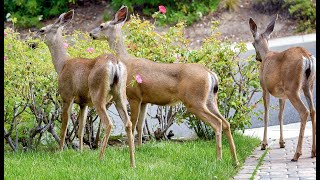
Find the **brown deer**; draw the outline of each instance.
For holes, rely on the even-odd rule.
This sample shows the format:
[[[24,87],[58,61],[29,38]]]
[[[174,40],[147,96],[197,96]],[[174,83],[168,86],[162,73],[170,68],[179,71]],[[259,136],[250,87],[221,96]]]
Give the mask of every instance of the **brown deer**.
[[[279,103],[280,109],[279,113],[280,131],[280,138],[279,143],[281,148],[285,148],[285,143],[283,139],[283,131],[282,127],[283,123],[283,112],[286,99],[288,98],[299,114],[301,119],[300,133],[296,151],[292,161],[297,161],[302,152],[302,146],[307,117],[311,115],[313,135],[311,158],[316,156],[316,113],[313,101],[313,87],[316,76],[316,58],[309,52],[305,49],[301,47],[293,47],[281,52],[274,52],[269,50],[268,46],[268,42],[270,35],[273,31],[277,17],[275,16],[262,34],[257,33],[257,25],[251,17],[249,20],[250,29],[254,38],[253,46],[254,46],[256,53],[256,60],[261,62],[260,69],[260,82],[263,91],[264,111],[265,109],[264,118],[264,137],[262,142],[261,149],[265,151],[267,144],[267,125],[269,117],[269,104],[270,94],[279,99]],[[300,97],[301,90],[303,91],[309,106],[309,111],[305,106]]]
[[[128,79],[140,75],[142,79],[142,83],[135,86],[130,86],[127,80],[127,95],[131,110],[131,121],[133,124],[133,133],[137,126],[138,136],[138,145],[142,145],[142,129],[145,119],[147,104],[150,103],[160,105],[167,105],[179,102],[183,102],[189,111],[195,114],[198,118],[207,123],[214,129],[216,137],[217,160],[222,158],[221,143],[222,130],[226,133],[230,146],[231,153],[236,164],[238,164],[235,147],[229,123],[219,112],[217,104],[218,78],[215,73],[211,72],[210,70],[199,64],[179,64],[157,63],[146,59],[134,57],[128,53],[124,44],[123,37],[121,29],[127,19],[128,9],[126,6],[122,6],[115,15],[114,20],[103,23],[101,25],[90,32],[90,36],[94,39],[106,39],[111,47],[120,59],[126,65],[128,72]]]
[[[123,121],[128,137],[128,142],[130,150],[130,163],[133,168],[135,166],[134,157],[134,145],[132,131],[132,125],[127,112],[127,108],[125,104],[126,98],[126,85],[127,73],[125,65],[121,62],[112,54],[104,54],[93,59],[79,58],[69,58],[63,45],[62,32],[64,26],[72,20],[74,13],[73,9],[69,12],[61,14],[55,23],[45,26],[37,32],[44,37],[45,42],[49,48],[54,66],[55,69],[58,74],[58,87],[63,102],[62,109],[62,121],[60,145],[60,150],[63,150],[67,126],[71,111],[73,102],[80,106],[79,121],[79,129],[78,133],[80,150],[83,150],[83,132],[87,116],[87,107],[93,105],[95,108],[102,122],[105,129],[105,134],[99,157],[100,160],[103,156],[111,131],[113,125],[107,113],[106,104],[112,100],[115,101],[115,104],[120,116]]]

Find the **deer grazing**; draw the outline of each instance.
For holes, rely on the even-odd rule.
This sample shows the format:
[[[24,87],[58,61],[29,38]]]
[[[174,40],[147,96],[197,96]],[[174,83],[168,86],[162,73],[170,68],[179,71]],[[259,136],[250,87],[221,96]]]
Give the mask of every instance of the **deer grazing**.
[[[177,63],[173,64],[163,63],[158,63],[145,59],[131,56],[127,51],[125,46],[121,29],[127,19],[128,13],[128,7],[122,6],[115,15],[114,20],[103,23],[98,27],[94,29],[90,32],[90,36],[94,39],[106,39],[111,47],[116,53],[117,57],[126,65],[128,72],[128,78],[132,78],[139,74],[144,82],[135,86],[130,86],[127,80],[127,95],[131,110],[131,121],[133,124],[133,132],[137,127],[138,137],[138,145],[142,145],[142,130],[146,114],[147,103],[162,105],[167,105],[179,102],[183,102],[187,109],[191,112],[195,114],[198,118],[207,123],[214,129],[216,137],[217,160],[222,159],[222,146],[221,142],[222,130],[226,133],[230,148],[235,164],[238,164],[235,146],[231,132],[229,123],[219,112],[217,104],[218,78],[216,74],[203,66],[199,64],[183,64]]]
[[[312,127],[312,148],[311,157],[316,157],[316,113],[313,101],[313,87],[316,76],[316,58],[309,52],[305,49],[301,47],[293,47],[281,52],[274,52],[269,50],[268,46],[268,42],[270,35],[273,31],[277,17],[275,16],[262,34],[258,33],[256,24],[252,18],[249,19],[249,24],[254,40],[253,45],[256,52],[256,60],[261,62],[260,69],[260,82],[263,91],[264,111],[265,109],[264,118],[264,135],[261,147],[262,150],[265,150],[267,145],[267,125],[269,117],[269,104],[270,94],[279,99],[279,103],[280,109],[279,113],[280,131],[280,138],[279,143],[281,148],[285,148],[285,143],[283,139],[283,131],[282,127],[283,123],[283,112],[287,97],[299,114],[301,119],[300,132],[296,151],[292,161],[297,161],[302,152],[302,146],[305,128],[308,116],[311,115]],[[303,91],[309,106],[309,111],[306,107],[300,97],[301,90]]]
[[[126,85],[127,73],[125,65],[121,62],[112,54],[103,54],[93,59],[79,58],[68,58],[66,51],[63,45],[62,32],[64,26],[72,20],[74,13],[73,9],[69,12],[61,14],[54,24],[47,25],[39,30],[38,32],[44,39],[50,51],[55,70],[58,74],[58,87],[63,102],[62,109],[62,121],[60,145],[60,150],[63,150],[67,126],[73,103],[74,102],[80,106],[79,121],[79,131],[78,131],[80,150],[83,150],[83,132],[87,116],[87,107],[93,105],[95,108],[105,129],[105,134],[100,152],[99,159],[102,159],[110,135],[113,124],[108,116],[106,108],[106,104],[112,100],[115,101],[115,104],[120,116],[123,121],[128,137],[128,141],[130,152],[130,164],[133,168],[135,166],[134,157],[134,144],[132,132],[132,125],[127,112],[127,108],[125,104],[126,98]]]

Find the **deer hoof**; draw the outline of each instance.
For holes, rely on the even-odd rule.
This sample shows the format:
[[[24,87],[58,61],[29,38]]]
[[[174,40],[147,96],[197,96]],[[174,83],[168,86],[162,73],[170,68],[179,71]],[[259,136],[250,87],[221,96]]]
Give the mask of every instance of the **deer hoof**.
[[[268,143],[262,143],[261,148],[261,150],[265,150],[268,145]]]
[[[311,158],[317,157],[316,156],[316,151],[312,151],[311,154]]]
[[[235,167],[240,167],[240,163],[237,161],[235,161],[234,164]]]
[[[100,152],[99,159],[99,160],[103,160],[102,159],[104,155],[105,154]]]
[[[285,148],[285,142],[279,142],[280,146],[280,148]]]
[[[292,160],[290,161],[294,162],[297,162],[299,158],[302,154],[300,153],[295,153],[295,154]]]

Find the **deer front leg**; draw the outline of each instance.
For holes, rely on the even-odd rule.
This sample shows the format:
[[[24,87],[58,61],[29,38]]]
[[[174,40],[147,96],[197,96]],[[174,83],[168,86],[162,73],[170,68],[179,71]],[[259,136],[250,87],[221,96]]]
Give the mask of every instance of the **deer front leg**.
[[[136,100],[129,99],[129,102],[131,111],[131,115],[132,129],[132,133],[134,137],[134,132],[137,126],[138,119],[140,111],[141,102]]]
[[[270,96],[269,92],[268,92],[265,90],[263,90],[263,94],[264,108],[265,112],[264,113],[264,135],[263,140],[261,146],[261,150],[265,150],[267,145],[268,145],[267,138],[267,130],[269,115],[269,108]]]
[[[280,131],[280,141],[279,139],[280,148],[284,148],[285,147],[285,143],[283,137],[283,114],[285,105],[286,99],[279,99],[279,103],[280,109],[278,119],[279,117]]]
[[[87,107],[89,106],[83,105],[80,106],[79,121],[79,130],[78,128],[79,143],[80,151],[84,150],[83,149],[83,142],[84,130],[86,122],[87,116]]]
[[[142,145],[142,140],[143,128],[145,120],[147,105],[148,104],[141,104],[140,109],[139,117],[137,125],[138,139],[138,146]]]
[[[63,102],[62,117],[61,129],[60,140],[60,147],[59,147],[61,151],[63,150],[64,146],[66,133],[67,127],[71,112],[73,101],[68,101],[70,102]]]

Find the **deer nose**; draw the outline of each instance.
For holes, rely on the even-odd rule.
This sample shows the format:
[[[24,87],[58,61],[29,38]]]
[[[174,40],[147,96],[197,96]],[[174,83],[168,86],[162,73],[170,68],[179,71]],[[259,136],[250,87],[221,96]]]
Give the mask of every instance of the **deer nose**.
[[[92,39],[96,39],[92,33],[89,33],[89,34]]]

